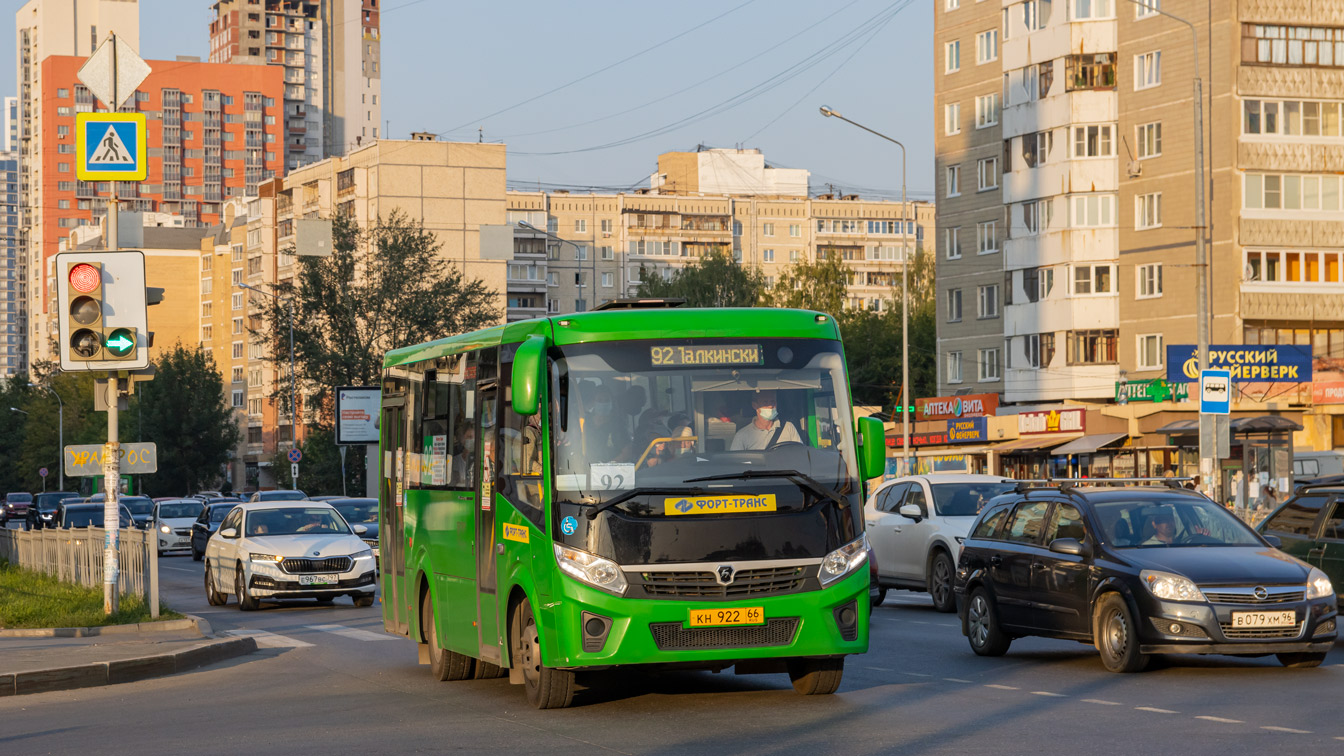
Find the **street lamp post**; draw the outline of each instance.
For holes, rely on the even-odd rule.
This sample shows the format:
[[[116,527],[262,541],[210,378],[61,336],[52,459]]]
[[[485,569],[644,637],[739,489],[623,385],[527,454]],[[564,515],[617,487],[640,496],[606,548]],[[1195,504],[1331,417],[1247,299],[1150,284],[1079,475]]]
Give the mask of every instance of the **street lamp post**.
[[[296,395],[294,339],[294,317],[293,300],[292,296],[286,300],[289,322],[290,379],[291,385],[291,447],[297,446],[297,435],[298,421]],[[259,289],[244,282],[238,282],[238,286],[247,290],[268,296],[279,301],[280,297],[276,294]],[[297,482],[296,477],[292,476],[292,487],[297,491]]]
[[[562,243],[568,244],[574,247],[577,253],[581,246],[570,240],[562,238],[558,235],[548,231],[540,229],[525,221],[518,221],[518,227],[552,238]],[[593,301],[587,309],[591,309],[596,305],[597,291],[597,274],[595,248],[593,251],[593,265],[592,267],[593,277],[589,294]],[[580,262],[576,266],[581,272],[582,266]]]
[[[905,474],[911,474],[910,459],[909,338],[908,333],[909,311],[908,270],[910,262],[908,225],[902,228],[902,373],[901,411],[902,421],[902,464]],[[819,110],[823,116],[837,118],[874,135],[897,145],[901,149],[902,163],[902,195],[903,225],[913,221],[913,215],[907,203],[906,184],[906,148],[901,142],[847,118],[827,106],[822,105]]]
[[[58,393],[48,385],[42,384],[29,383],[29,387],[40,388],[45,390],[56,398],[58,402],[58,453],[57,462],[59,485],[58,490],[64,491],[63,464],[64,458],[63,429],[64,425],[63,420],[63,402]]]

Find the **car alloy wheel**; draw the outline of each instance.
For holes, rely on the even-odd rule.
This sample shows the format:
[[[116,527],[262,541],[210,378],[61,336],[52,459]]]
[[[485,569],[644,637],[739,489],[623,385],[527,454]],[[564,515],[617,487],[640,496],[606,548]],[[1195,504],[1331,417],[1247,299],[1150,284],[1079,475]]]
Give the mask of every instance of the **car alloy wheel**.
[[[965,631],[973,651],[980,656],[1000,656],[1007,652],[1012,639],[999,628],[997,613],[987,590],[981,586],[973,590],[968,601]]]
[[[934,603],[934,608],[940,612],[950,612],[955,610],[955,601],[953,595],[953,571],[950,558],[946,553],[938,552],[932,562],[929,584],[929,591]]]
[[[971,642],[978,647],[982,647],[987,643],[989,630],[988,623],[988,611],[987,602],[983,595],[977,595],[971,601],[968,612],[968,626]]]

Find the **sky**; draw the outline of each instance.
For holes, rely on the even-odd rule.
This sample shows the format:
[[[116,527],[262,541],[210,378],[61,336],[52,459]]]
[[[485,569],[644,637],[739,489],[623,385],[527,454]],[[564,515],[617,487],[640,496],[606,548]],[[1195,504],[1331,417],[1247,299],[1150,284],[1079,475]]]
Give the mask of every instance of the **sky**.
[[[840,192],[900,199],[901,151],[887,142],[817,111],[821,104],[904,143],[909,152],[908,189],[911,198],[933,198],[933,2],[910,0],[678,0],[656,3],[639,0],[582,0],[562,3],[537,0],[384,0],[381,25],[383,134],[397,139],[422,130],[453,140],[507,143],[510,188],[592,187],[600,191],[644,187],[660,153],[706,146],[759,148],[770,165],[811,170],[813,190],[826,191],[829,182]],[[209,0],[141,0],[141,55],[149,60],[208,54]],[[14,94],[14,32],[0,35],[0,93]]]

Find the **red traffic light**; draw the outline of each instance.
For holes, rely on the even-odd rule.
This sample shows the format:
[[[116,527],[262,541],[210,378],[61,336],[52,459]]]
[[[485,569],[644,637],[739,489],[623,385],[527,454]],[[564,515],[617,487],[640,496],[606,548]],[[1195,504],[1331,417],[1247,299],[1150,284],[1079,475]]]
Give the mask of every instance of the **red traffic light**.
[[[101,284],[101,272],[95,266],[85,263],[81,263],[70,269],[68,278],[71,286],[76,290],[82,293],[88,293],[98,288]]]

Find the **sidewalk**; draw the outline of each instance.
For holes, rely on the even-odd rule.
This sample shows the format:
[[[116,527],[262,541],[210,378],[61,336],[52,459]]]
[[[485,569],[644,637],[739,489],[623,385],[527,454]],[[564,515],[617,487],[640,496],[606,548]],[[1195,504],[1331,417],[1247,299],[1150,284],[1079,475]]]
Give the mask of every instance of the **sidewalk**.
[[[0,697],[122,683],[179,673],[256,651],[256,642],[251,638],[217,638],[211,635],[209,624],[198,617],[184,620],[128,626],[26,631],[14,630],[0,631]]]

